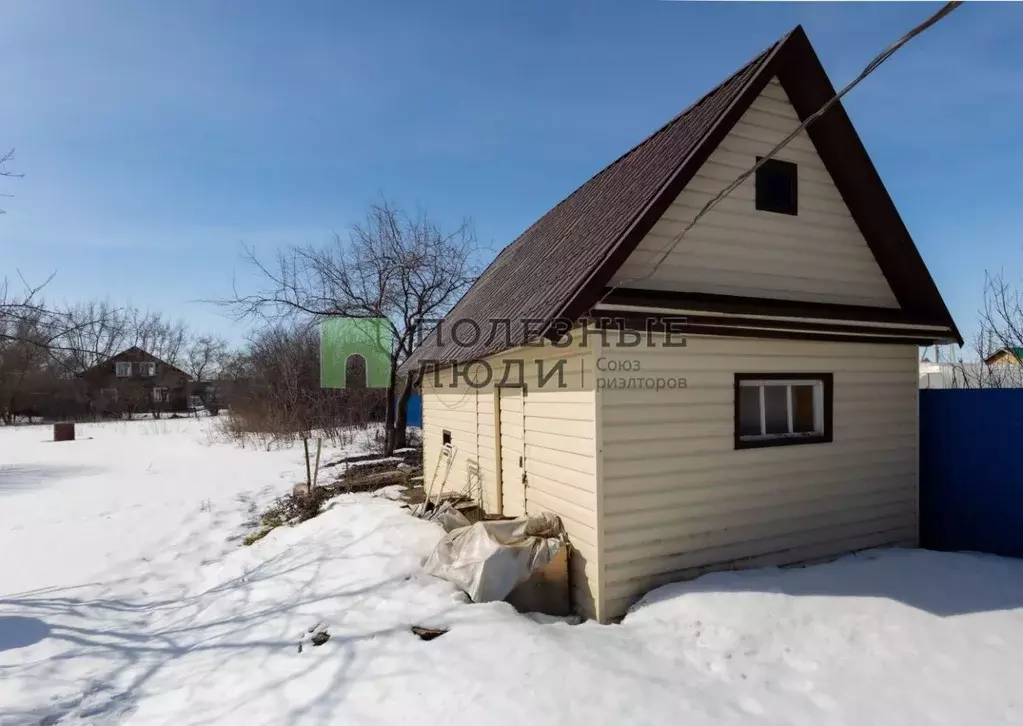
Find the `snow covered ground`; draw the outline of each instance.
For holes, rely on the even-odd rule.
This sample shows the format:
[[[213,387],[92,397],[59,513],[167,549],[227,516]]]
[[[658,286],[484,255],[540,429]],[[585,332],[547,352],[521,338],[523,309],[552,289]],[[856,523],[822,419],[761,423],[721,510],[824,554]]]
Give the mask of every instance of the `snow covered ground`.
[[[656,590],[618,626],[570,625],[519,615],[507,604],[467,605],[451,585],[421,574],[419,565],[442,533],[437,526],[412,519],[386,498],[352,494],[334,500],[324,514],[298,527],[279,529],[249,548],[239,542],[257,508],[301,479],[301,454],[296,450],[266,452],[213,443],[205,421],[160,421],[78,427],[82,442],[49,444],[44,428],[0,429],[0,724],[625,724],[737,724],[987,724],[1023,722],[1023,562],[992,557],[908,551],[876,551],[813,568],[720,574]],[[450,628],[448,633],[428,643],[408,632],[411,624]],[[319,648],[310,645],[309,630],[325,626],[332,638]]]

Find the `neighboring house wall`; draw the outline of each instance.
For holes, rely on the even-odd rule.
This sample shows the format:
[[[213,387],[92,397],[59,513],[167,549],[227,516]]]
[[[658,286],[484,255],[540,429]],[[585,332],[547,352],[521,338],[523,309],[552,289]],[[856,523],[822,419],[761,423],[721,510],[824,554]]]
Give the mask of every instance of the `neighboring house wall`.
[[[709,570],[810,561],[872,546],[915,543],[917,538],[917,347],[909,346],[701,337],[689,337],[687,348],[604,348],[601,368],[610,360],[640,361],[642,377],[686,377],[686,389],[668,391],[607,389],[597,390],[601,435],[603,549],[599,579],[603,586],[601,619],[619,617],[636,598],[653,587]],[[734,450],[734,373],[834,373],[833,442],[742,450]]]
[[[504,421],[521,421],[521,432],[506,438],[513,455],[522,450],[526,477],[524,496],[526,513],[551,512],[560,516],[574,548],[569,568],[574,607],[582,614],[595,618],[597,586],[597,464],[593,351],[576,347],[561,349],[546,347],[517,348],[486,360],[493,373],[492,380],[478,389],[467,384],[459,372],[458,385],[451,388],[451,367],[440,369],[438,377],[428,371],[422,382],[425,487],[429,488],[440,454],[444,429],[450,432],[455,455],[444,489],[455,492],[469,489],[475,498],[480,491],[483,506],[489,514],[501,511],[500,491],[504,483],[507,498],[514,490],[516,482],[501,482],[498,477],[498,409],[500,393],[494,388],[502,379],[506,362],[512,362],[513,380],[517,380],[516,361],[524,361],[525,396],[511,406]],[[564,358],[565,388],[557,388],[556,377],[540,387],[536,360],[544,360],[547,369]],[[477,364],[468,370],[471,381],[484,381],[487,373]],[[514,471],[514,466],[504,466],[505,471]],[[436,487],[444,474],[438,473]],[[515,414],[521,405],[521,417]]]
[[[798,216],[756,210],[754,202],[754,178],[750,177],[699,221],[650,277],[646,277],[673,240],[712,198],[801,123],[779,82],[774,78],[631,255],[612,281],[630,287],[898,308],[898,304],[870,250],[806,132],[799,134],[775,158],[798,164]]]
[[[990,365],[1002,365],[1023,366],[1023,348],[1015,347],[1011,349],[1003,349],[998,351],[987,359],[985,362]]]

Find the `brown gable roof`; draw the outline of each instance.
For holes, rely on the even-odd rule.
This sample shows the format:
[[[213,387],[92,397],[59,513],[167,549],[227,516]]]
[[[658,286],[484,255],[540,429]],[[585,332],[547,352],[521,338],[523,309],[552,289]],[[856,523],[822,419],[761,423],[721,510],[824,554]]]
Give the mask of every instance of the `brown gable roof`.
[[[446,317],[442,344],[430,333],[403,367],[416,367],[429,363],[477,360],[506,348],[504,335],[490,337],[490,320],[510,321],[512,343],[525,343],[526,333],[548,332],[555,319],[579,320],[599,300],[609,280],[771,79],[777,76],[801,120],[815,112],[836,93],[801,27],[796,28],[631,150],[602,170],[542,217],[502,251]],[[839,102],[806,130],[892,288],[907,321],[947,325],[962,343],[955,325],[847,115]],[[471,319],[482,327],[482,335],[474,345],[459,346],[450,339],[453,321]],[[471,333],[465,329],[459,337],[465,341]]]
[[[80,375],[84,376],[100,369],[106,368],[117,362],[153,362],[164,368],[176,372],[191,382],[192,377],[187,373],[179,368],[155,356],[137,345],[132,346],[97,363],[85,370]]]

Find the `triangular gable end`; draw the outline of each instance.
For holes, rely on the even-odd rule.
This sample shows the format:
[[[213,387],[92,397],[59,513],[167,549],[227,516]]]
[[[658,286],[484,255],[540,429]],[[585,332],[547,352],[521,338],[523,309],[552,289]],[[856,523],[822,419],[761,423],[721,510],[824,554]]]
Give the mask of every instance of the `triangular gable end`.
[[[681,240],[676,239],[710,200],[802,123],[779,81],[774,77],[750,106],[612,278],[611,285],[625,288],[723,295],[899,309],[899,303],[806,131],[790,141],[775,158],[795,165],[797,177],[797,208],[794,215],[756,209],[755,178],[749,177],[687,231]]]
[[[544,215],[504,249],[444,319],[448,329],[458,320],[472,320],[482,329],[502,322],[508,336],[482,335],[471,344],[442,343],[439,324],[402,366],[406,369],[477,360],[527,340],[527,320],[533,332],[550,336],[567,321],[579,321],[594,314],[594,305],[633,293],[668,296],[686,295],[687,308],[731,315],[803,316],[836,320],[872,321],[879,326],[902,326],[904,342],[929,343],[962,339],[896,209],[841,105],[835,104],[809,127],[806,134],[888,285],[885,292],[873,268],[865,259],[860,271],[873,280],[865,289],[847,290],[842,302],[816,302],[802,295],[799,300],[706,293],[702,299],[669,290],[609,290],[613,278],[773,80],[782,88],[799,120],[806,119],[834,97],[835,91],[801,27],[797,27],[624,155],[608,165]],[[863,329],[855,325],[831,325],[825,332],[835,333],[844,326],[852,336]]]
[[[962,338],[891,199],[840,102],[835,104],[804,132],[856,226],[888,286],[886,291],[861,255],[856,285],[845,286],[839,295],[784,294],[778,289],[750,287],[744,295],[758,299],[793,299],[830,305],[864,308],[876,307],[893,311],[892,320],[946,327],[962,345]],[[654,201],[638,214],[629,230],[558,316],[576,319],[589,313],[615,283],[652,290],[684,289],[665,280],[627,282],[652,268],[650,249],[663,249],[673,226],[675,234],[682,228],[671,206],[681,197],[686,208],[685,190],[690,189],[701,199],[700,208],[711,195],[698,193],[709,188],[701,173],[707,170],[710,177],[721,176],[706,164],[717,150],[727,151],[732,138],[741,139],[742,127],[735,128],[750,112],[757,113],[757,100],[768,105],[783,91],[800,122],[814,113],[835,95],[835,90],[801,26],[797,28],[768,53],[733,104],[724,113],[695,150],[682,163]],[[688,233],[672,263],[680,263],[687,253],[686,241],[707,241],[716,234],[703,225],[719,209],[726,211],[744,197],[741,188]],[[722,275],[714,292],[714,281],[704,278],[684,291],[727,295],[728,280],[734,287],[741,275]],[[799,138],[776,157],[799,156]],[[718,179],[717,191],[754,162],[756,154],[749,154],[748,164],[726,180]],[[680,282],[695,282],[692,275]]]

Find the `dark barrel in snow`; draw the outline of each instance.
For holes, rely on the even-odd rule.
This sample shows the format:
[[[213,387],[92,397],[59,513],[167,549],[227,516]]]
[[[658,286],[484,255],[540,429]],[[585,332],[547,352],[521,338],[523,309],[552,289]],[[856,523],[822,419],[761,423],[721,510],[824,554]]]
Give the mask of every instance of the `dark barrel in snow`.
[[[66,441],[71,441],[75,440],[75,426],[74,422],[61,422],[53,424],[53,439],[55,442]]]

